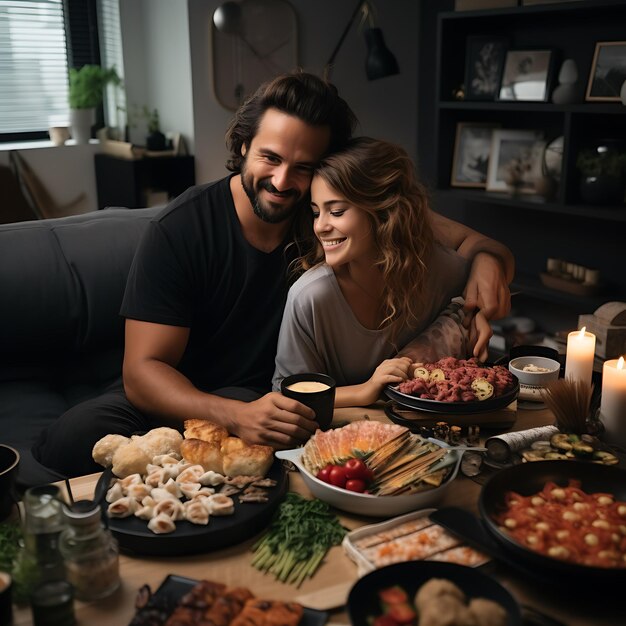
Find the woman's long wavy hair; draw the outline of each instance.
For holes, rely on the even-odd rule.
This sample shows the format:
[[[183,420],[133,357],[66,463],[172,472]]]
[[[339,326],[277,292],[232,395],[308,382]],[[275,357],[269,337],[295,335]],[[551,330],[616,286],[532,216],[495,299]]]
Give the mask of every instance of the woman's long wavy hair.
[[[404,149],[391,143],[366,137],[351,139],[346,148],[327,157],[321,162],[315,173],[352,205],[369,215],[377,248],[376,265],[382,273],[384,286],[382,308],[384,316],[381,327],[391,326],[393,338],[401,326],[417,324],[418,319],[417,302],[424,287],[427,268],[426,263],[432,251],[433,233],[428,214],[429,200],[425,187],[418,181],[413,163]],[[324,262],[324,252],[318,240],[310,251],[295,261],[295,271],[308,269]]]

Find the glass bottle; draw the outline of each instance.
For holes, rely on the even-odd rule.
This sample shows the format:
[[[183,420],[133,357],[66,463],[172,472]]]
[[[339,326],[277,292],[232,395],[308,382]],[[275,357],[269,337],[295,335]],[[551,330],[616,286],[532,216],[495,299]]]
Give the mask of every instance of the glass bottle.
[[[59,549],[59,538],[66,525],[61,502],[59,498],[60,492],[58,487],[51,485],[32,487],[26,491],[23,499],[24,509],[24,538],[25,558],[31,559],[36,567],[36,582],[40,583],[50,581],[61,580],[65,579],[63,559]]]
[[[71,507],[64,507],[64,512],[69,526],[61,534],[60,547],[65,562],[66,578],[73,585],[76,598],[88,601],[107,597],[120,586],[118,547],[117,542],[108,529],[103,526],[101,519],[101,510],[99,505],[90,500],[76,501]]]

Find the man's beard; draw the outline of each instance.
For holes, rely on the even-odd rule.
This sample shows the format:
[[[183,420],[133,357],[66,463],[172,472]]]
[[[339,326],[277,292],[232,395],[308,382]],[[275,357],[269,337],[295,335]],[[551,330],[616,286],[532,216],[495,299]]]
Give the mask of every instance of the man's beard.
[[[296,190],[289,190],[286,194],[292,196],[294,200],[293,204],[277,209],[272,207],[264,206],[261,202],[253,185],[252,176],[246,173],[245,164],[241,171],[241,182],[244,190],[251,203],[255,215],[265,222],[272,224],[277,224],[285,221],[291,218],[302,208],[307,204],[307,197],[299,198]],[[268,179],[263,179],[258,182],[258,187],[274,193],[278,193]]]

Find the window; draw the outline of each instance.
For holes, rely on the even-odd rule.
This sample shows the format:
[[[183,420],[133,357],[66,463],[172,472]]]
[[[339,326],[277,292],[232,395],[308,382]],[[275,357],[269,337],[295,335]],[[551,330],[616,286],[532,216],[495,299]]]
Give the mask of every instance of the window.
[[[68,120],[68,74],[63,5],[61,0],[0,0],[0,134],[4,140],[41,136],[47,136],[47,130],[50,126],[66,124]]]
[[[0,141],[41,138],[47,138],[49,126],[65,125],[69,124],[68,91],[68,67],[78,67],[91,63],[108,67],[115,66],[119,76],[123,77],[119,0],[0,0]],[[109,126],[125,128],[125,101],[123,89],[109,87],[105,95],[105,116],[98,112],[98,127],[103,126],[105,118]]]

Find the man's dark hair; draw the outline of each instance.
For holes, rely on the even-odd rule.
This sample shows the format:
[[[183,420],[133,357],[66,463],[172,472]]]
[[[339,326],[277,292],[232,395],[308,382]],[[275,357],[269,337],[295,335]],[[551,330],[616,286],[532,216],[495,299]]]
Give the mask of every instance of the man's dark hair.
[[[329,152],[343,148],[351,137],[357,122],[356,117],[344,99],[340,97],[334,85],[312,74],[299,71],[282,75],[261,85],[240,107],[231,122],[226,133],[226,143],[231,154],[225,166],[231,171],[240,172],[243,161],[241,151],[242,145],[248,147],[257,132],[261,118],[268,109],[273,108],[295,117],[312,126],[329,126],[331,133]]]

